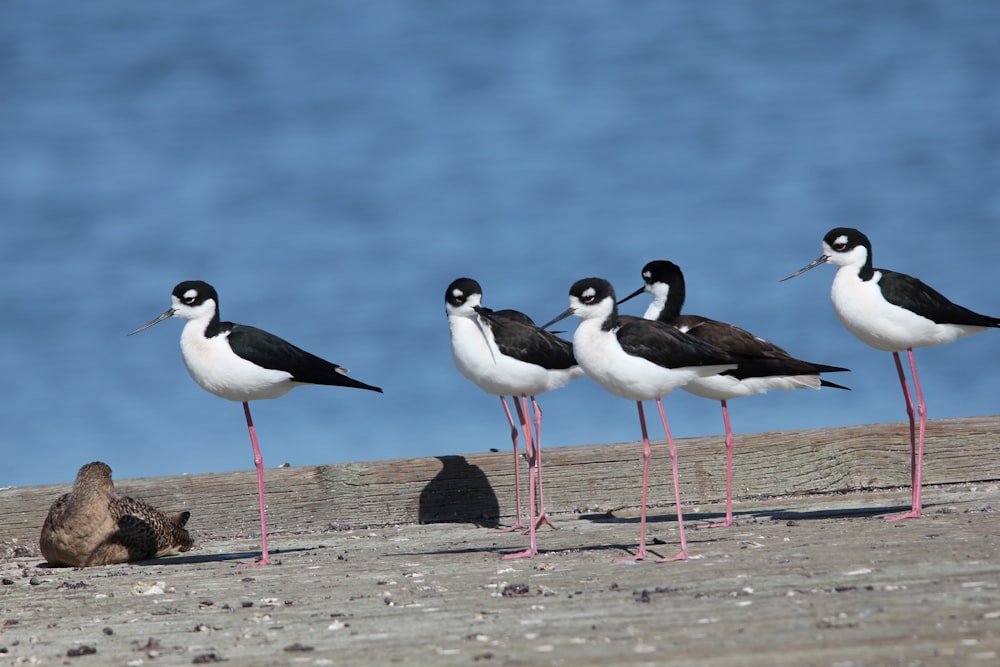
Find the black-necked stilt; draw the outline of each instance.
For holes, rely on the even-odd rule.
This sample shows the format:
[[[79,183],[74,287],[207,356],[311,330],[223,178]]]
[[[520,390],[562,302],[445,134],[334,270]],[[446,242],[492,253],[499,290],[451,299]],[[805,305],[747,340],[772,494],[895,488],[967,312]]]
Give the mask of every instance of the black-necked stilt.
[[[675,389],[693,380],[736,368],[736,363],[731,355],[662,323],[618,314],[614,289],[608,281],[600,278],[585,278],[574,283],[569,292],[570,307],[542,328],[574,314],[581,318],[573,339],[576,358],[586,374],[616,396],[636,401],[638,409],[643,441],[643,471],[639,546],[635,556],[629,560],[642,560],[646,558],[645,534],[650,448],[642,401],[655,400],[660,413],[670,452],[681,550],[673,557],[661,559],[657,562],[686,559],[688,555],[683,523],[676,448],[669,430],[661,399]]]
[[[116,493],[110,467],[102,462],[92,462],[80,468],[71,492],[61,496],[52,504],[41,531],[39,543],[42,554],[50,565],[83,567],[144,560],[189,551],[194,541],[185,527],[191,513],[186,511],[170,516],[140,500]]]
[[[725,429],[726,463],[726,514],[725,521],[698,527],[726,527],[732,525],[733,438],[728,411],[728,400],[778,389],[788,390],[826,387],[847,388],[821,378],[820,373],[847,371],[846,368],[811,363],[794,358],[781,348],[736,326],[697,315],[681,314],[685,298],[685,282],[681,269],[672,261],[658,260],[647,263],[642,270],[644,286],[621,300],[621,304],[647,291],[654,299],[644,314],[645,319],[658,320],[738,357],[739,367],[710,377],[698,377],[680,388],[694,395],[720,401]]]
[[[269,559],[266,534],[263,463],[248,404],[252,400],[278,398],[297,386],[312,384],[350,387],[382,392],[379,388],[348,377],[346,369],[307,352],[270,333],[250,326],[220,321],[218,294],[212,286],[202,281],[186,281],[178,284],[172,291],[172,307],[155,319],[127,334],[131,336],[169,317],[180,317],[187,320],[181,335],[181,351],[186,366],[193,379],[204,389],[225,399],[242,402],[253,448],[258,480],[262,550],[261,559],[252,564],[269,564]]]
[[[537,394],[561,387],[583,374],[574,357],[572,344],[536,326],[529,316],[515,310],[492,310],[482,306],[482,289],[478,282],[469,278],[458,278],[448,286],[445,296],[446,312],[449,322],[453,358],[458,371],[486,392],[499,396],[511,429],[514,452],[515,496],[515,524],[512,529],[524,528],[520,518],[517,430],[505,398],[512,396],[524,436],[529,468],[529,549],[504,557],[509,558],[532,557],[537,553],[535,533],[537,526],[544,522],[551,524],[546,517],[542,490],[540,433],[542,414],[535,398]],[[529,397],[534,415],[534,437],[529,422]],[[538,518],[535,518],[535,486],[536,472],[538,488]]]
[[[871,243],[863,233],[853,228],[835,228],[826,234],[823,240],[823,254],[810,264],[782,279],[787,280],[826,262],[839,266],[832,285],[831,298],[835,314],[844,327],[863,342],[877,349],[892,352],[907,406],[910,426],[911,462],[911,511],[885,518],[889,520],[918,517],[921,513],[922,466],[926,417],[926,408],[916,369],[913,348],[950,343],[959,338],[1000,326],[1000,319],[976,313],[952,302],[917,278],[893,271],[873,268]],[[899,355],[904,349],[908,354],[910,368],[917,396],[919,420],[919,436],[915,432],[914,408]]]

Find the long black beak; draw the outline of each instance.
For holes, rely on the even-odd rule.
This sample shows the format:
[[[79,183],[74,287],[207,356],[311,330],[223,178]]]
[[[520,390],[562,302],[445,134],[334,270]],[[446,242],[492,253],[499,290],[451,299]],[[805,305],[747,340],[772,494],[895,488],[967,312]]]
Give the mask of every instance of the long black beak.
[[[645,292],[645,285],[634,292],[627,296],[621,299],[617,303],[618,306]]]
[[[814,261],[795,272],[781,279],[779,282],[782,282],[799,275],[828,261],[829,257],[826,255],[822,255]]]
[[[172,307],[159,316],[146,324],[134,330],[127,334],[129,336],[140,332],[160,322],[173,316],[175,311]]]
[[[564,311],[559,315],[539,328],[546,329],[557,322],[562,320],[574,314],[575,310],[571,307]]]

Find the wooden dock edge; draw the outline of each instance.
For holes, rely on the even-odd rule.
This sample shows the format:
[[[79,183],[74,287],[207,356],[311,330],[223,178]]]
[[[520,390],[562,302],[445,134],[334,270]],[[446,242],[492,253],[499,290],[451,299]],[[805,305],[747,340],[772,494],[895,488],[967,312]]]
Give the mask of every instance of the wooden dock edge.
[[[446,521],[478,522],[487,525],[509,521],[514,501],[511,450],[501,452],[266,469],[269,532],[289,534],[335,529],[339,527]],[[788,496],[905,487],[910,484],[908,425],[903,422],[820,429],[736,435],[734,488],[737,498]],[[638,507],[641,466],[641,444],[627,443],[551,448],[543,450],[545,502],[549,514],[599,512]],[[166,511],[191,510],[190,529],[204,537],[232,538],[254,534],[258,529],[255,471],[246,471],[116,480],[120,492],[141,498]],[[933,420],[927,423],[924,485],[1000,481],[1000,415]],[[725,496],[723,437],[719,436],[678,439],[682,495],[685,505],[716,502]],[[40,528],[52,501],[72,487],[70,480],[65,484],[0,489],[0,541],[36,548]],[[654,443],[650,495],[650,505],[670,506],[672,497],[667,447],[662,440]]]

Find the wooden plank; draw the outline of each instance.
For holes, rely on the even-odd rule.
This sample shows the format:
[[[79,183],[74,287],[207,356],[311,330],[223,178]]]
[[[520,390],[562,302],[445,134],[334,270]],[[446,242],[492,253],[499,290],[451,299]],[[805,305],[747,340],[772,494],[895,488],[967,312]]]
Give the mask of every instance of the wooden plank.
[[[612,564],[612,558],[632,555],[639,532],[633,516],[563,515],[557,519],[560,531],[541,530],[537,558],[502,561],[502,556],[524,548],[527,538],[519,532],[502,534],[465,523],[390,526],[278,537],[271,542],[272,566],[240,569],[256,555],[256,539],[210,539],[184,555],[132,564],[78,568],[48,568],[35,553],[0,559],[0,665],[185,665],[220,662],[247,667],[302,664],[346,667],[384,665],[583,667],[671,665],[800,667],[804,665],[991,665],[1000,657],[1000,511],[1000,483],[933,486],[927,489],[925,517],[891,524],[881,519],[898,492],[814,495],[743,502],[731,529],[687,531],[692,558],[686,562]],[[677,547],[677,524],[668,513],[650,516],[648,547],[652,556],[671,555]]]
[[[514,502],[511,452],[504,452],[267,469],[266,474],[269,532],[289,534],[346,526],[383,525],[451,520],[490,524],[509,521]],[[734,484],[738,498],[752,498],[900,487],[909,485],[908,425],[893,423],[838,428],[736,435]],[[547,509],[551,514],[600,511],[638,507],[642,448],[638,442],[545,449],[544,474]],[[237,537],[255,534],[258,528],[255,472],[244,471],[116,481],[121,492],[143,498],[165,511],[191,510],[191,528],[202,536]],[[1000,480],[1000,416],[930,420],[926,433],[925,485]],[[724,497],[724,449],[721,436],[678,440],[682,493],[685,504],[711,503]],[[34,545],[51,501],[72,487],[68,484],[0,489],[0,540]],[[650,503],[670,507],[672,496],[667,447],[661,440],[654,443]]]

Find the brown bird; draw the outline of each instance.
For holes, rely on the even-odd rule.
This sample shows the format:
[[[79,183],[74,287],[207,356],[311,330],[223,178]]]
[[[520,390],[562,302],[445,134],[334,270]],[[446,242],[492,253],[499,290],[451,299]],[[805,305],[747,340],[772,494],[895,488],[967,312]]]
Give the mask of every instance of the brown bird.
[[[79,469],[72,491],[59,497],[52,505],[41,530],[40,549],[48,564],[64,566],[90,566],[137,561],[185,552],[191,549],[193,540],[185,526],[191,515],[186,511],[170,516],[140,500],[121,495],[115,490],[110,467],[102,462],[91,462]]]

